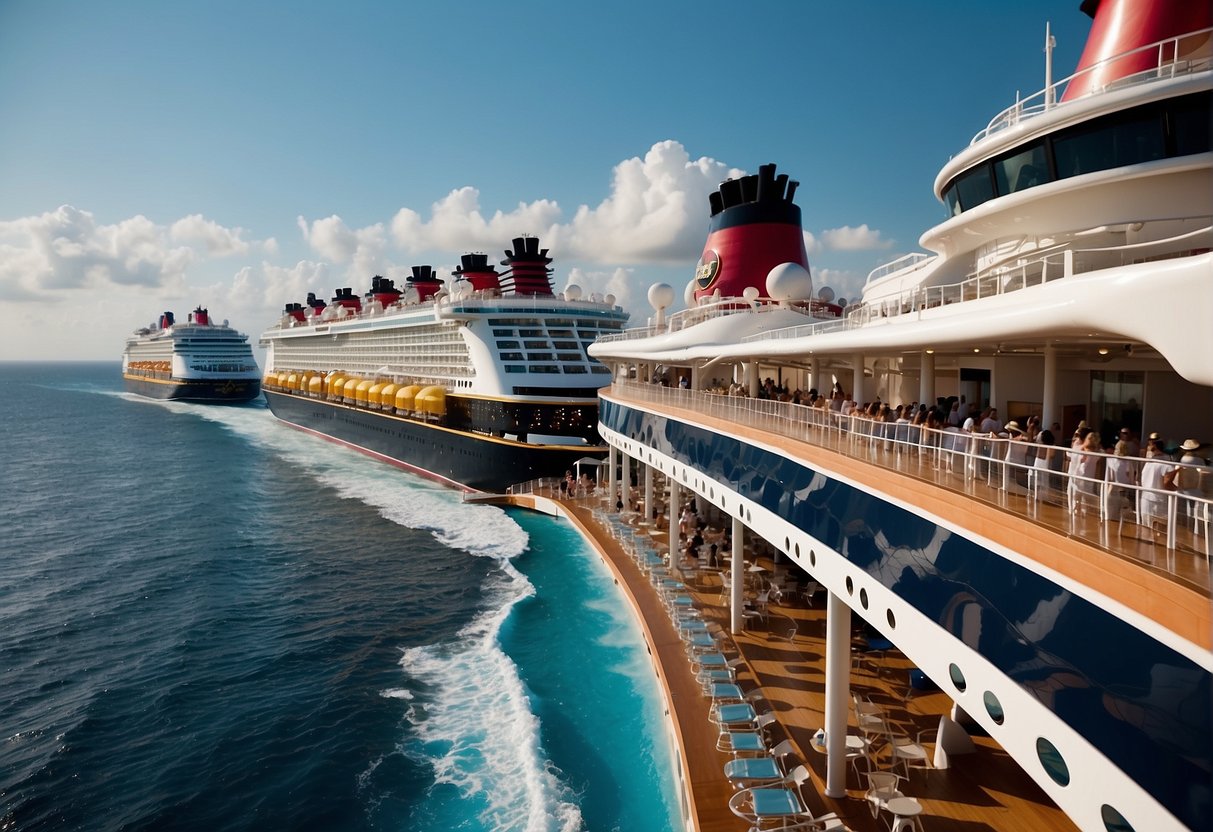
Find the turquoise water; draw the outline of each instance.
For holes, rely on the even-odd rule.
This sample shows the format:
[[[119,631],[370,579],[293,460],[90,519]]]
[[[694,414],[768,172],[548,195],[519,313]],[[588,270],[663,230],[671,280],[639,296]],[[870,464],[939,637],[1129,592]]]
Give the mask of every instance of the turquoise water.
[[[605,569],[567,522],[539,515],[462,504],[458,494],[287,428],[260,406],[219,408],[145,400],[122,393],[117,363],[61,365],[0,364],[0,416],[9,440],[0,476],[0,520],[6,533],[0,572],[0,732],[5,744],[0,776],[0,829],[655,830],[679,827],[659,698],[640,634]]]

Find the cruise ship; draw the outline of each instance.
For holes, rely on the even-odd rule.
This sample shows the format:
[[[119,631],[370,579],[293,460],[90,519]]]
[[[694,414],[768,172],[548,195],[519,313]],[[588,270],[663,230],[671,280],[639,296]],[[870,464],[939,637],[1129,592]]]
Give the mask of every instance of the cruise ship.
[[[154,398],[182,400],[195,402],[235,404],[251,401],[260,394],[261,373],[252,353],[247,336],[230,327],[226,321],[219,325],[211,321],[208,310],[199,306],[190,314],[186,323],[177,323],[171,310],[164,312],[156,323],[138,330],[127,340],[123,356],[122,371],[127,391]]]
[[[611,295],[584,297],[580,286],[568,285],[562,294],[553,292],[549,255],[536,237],[518,237],[505,255],[500,273],[484,253],[464,254],[448,288],[431,266],[414,266],[402,289],[392,279],[376,276],[365,296],[341,287],[328,303],[310,294],[305,303],[288,303],[282,319],[260,337],[268,355],[263,387],[270,409],[281,420],[441,482],[470,491],[503,491],[516,482],[562,475],[584,458],[602,458],[607,451],[597,432],[599,388],[610,382],[607,368],[587,355],[587,347],[598,337],[619,333],[628,317]]]
[[[827,287],[813,287],[792,181],[768,165],[711,195],[708,240],[684,293],[688,308],[669,315],[676,291],[665,283],[652,286],[653,322],[600,340],[589,352],[612,369],[612,385],[601,392],[600,432],[609,445],[607,504],[639,502],[629,482],[644,480],[643,517],[653,516],[652,480],[667,480],[666,517],[688,500],[731,521],[730,625],[742,630],[747,542],[761,542],[785,565],[827,591],[824,738],[827,798],[846,795],[854,629],[861,625],[907,659],[954,704],[915,753],[936,768],[961,766],[974,732],[990,736],[1081,829],[1115,832],[1213,828],[1213,610],[1210,600],[1213,407],[1213,21],[1208,3],[1106,0],[1082,4],[1094,22],[1077,72],[1002,110],[943,166],[933,185],[946,217],[920,237],[923,250],[872,271],[858,301],[844,306]]]

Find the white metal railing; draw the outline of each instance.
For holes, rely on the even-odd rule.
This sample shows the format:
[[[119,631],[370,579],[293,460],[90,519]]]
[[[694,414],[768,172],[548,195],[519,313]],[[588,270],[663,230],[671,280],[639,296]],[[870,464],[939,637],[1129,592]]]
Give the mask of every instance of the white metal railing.
[[[641,327],[630,328],[621,332],[600,336],[595,343],[605,343],[634,340],[679,331],[709,320],[736,314],[768,314],[778,310],[790,309],[812,319],[816,317],[812,306],[794,305],[787,306],[748,300],[743,298],[723,298],[704,304],[694,306],[671,315],[662,328],[652,324]]]
[[[906,315],[914,315],[943,306],[1007,294],[1063,278],[1125,264],[1151,257],[1151,251],[1167,251],[1187,241],[1205,242],[1202,238],[1213,235],[1213,224],[1164,239],[1121,246],[1053,251],[1013,265],[1004,265],[976,273],[957,283],[936,286],[918,287],[901,294],[870,303],[863,303],[848,307],[842,319],[768,331],[743,337],[743,342],[797,338],[843,329],[851,329],[868,325],[874,321]]]
[[[972,145],[997,132],[1020,123],[1054,108],[1064,95],[1064,90],[1076,81],[1102,72],[1118,62],[1128,60],[1139,55],[1154,54],[1154,64],[1146,69],[1125,77],[1116,79],[1102,88],[1100,93],[1151,82],[1161,78],[1176,77],[1209,70],[1213,64],[1213,58],[1206,47],[1203,53],[1199,52],[1202,40],[1208,37],[1213,31],[1211,27],[1163,40],[1104,59],[1051,85],[1003,110],[990,121],[986,128],[977,134],[969,144]],[[1189,44],[1188,52],[1199,53],[1189,57],[1181,58],[1181,45]]]
[[[920,252],[912,252],[874,269],[869,273],[865,281],[865,286],[870,284],[890,274],[904,270],[908,272],[918,269],[927,262],[933,260],[935,256]]]
[[[1213,517],[1213,468],[1166,462],[1169,467],[1192,467],[1201,485],[1185,491],[1148,489],[1137,482],[1108,482],[1108,459],[1126,459],[1139,473],[1150,460],[1076,451],[1062,446],[1047,446],[982,434],[971,434],[955,428],[934,429],[919,425],[873,421],[867,417],[773,400],[724,395],[621,380],[611,388],[629,399],[690,410],[705,415],[744,424],[917,476],[930,471],[946,480],[946,485],[987,503],[997,494],[996,505],[1012,508],[1004,499],[1013,493],[1024,497],[1026,514],[1036,520],[1040,503],[1054,503],[1065,508],[1069,523],[1064,532],[1090,538],[1074,518],[1081,512],[1098,516],[1098,534],[1091,542],[1107,547],[1111,528],[1118,532],[1127,518],[1143,526],[1165,525],[1167,551],[1176,550],[1181,526],[1191,529],[1193,547],[1203,538],[1204,556],[1212,558],[1210,534]],[[1100,471],[1094,477],[1080,472]],[[1175,571],[1170,561],[1164,568]]]

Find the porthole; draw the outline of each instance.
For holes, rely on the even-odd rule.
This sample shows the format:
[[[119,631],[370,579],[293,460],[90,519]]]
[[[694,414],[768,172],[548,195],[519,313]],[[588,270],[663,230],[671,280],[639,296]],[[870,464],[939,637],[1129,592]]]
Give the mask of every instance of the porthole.
[[[814,567],[816,566],[816,557],[815,550],[810,550],[810,554],[809,557],[810,561],[810,565]]]
[[[795,553],[798,558],[800,555],[800,548],[799,543],[795,543]]]
[[[1118,810],[1106,804],[1101,807],[1101,818],[1103,821],[1107,832],[1136,832],[1133,828]]]
[[[791,545],[789,538],[785,537],[785,551],[792,552]]]
[[[1036,746],[1037,755],[1043,768],[1053,781],[1062,787],[1067,786],[1070,781],[1070,777],[1067,764],[1057,748],[1049,741],[1043,737],[1037,739]]]
[[[1005,717],[1004,711],[998,698],[991,691],[986,691],[983,695],[983,701],[988,714],[995,723],[999,725],[1003,724]]]
[[[848,595],[853,595],[854,589],[853,579],[849,575],[845,581],[845,585]]]
[[[886,613],[887,621],[891,629],[895,629],[896,625],[895,617],[893,612],[890,608]]]
[[[957,690],[962,693],[966,691],[967,685],[967,681],[962,671],[954,662],[949,665],[949,674],[952,681]]]
[[[859,596],[860,600],[861,607],[866,611],[868,607],[868,596],[865,588],[861,588]]]

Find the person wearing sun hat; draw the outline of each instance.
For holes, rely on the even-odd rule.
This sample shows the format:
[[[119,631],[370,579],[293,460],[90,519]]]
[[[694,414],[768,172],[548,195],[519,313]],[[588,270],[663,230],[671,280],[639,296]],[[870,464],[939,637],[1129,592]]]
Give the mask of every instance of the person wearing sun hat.
[[[1200,483],[1201,479],[1201,473],[1199,469],[1207,464],[1204,458],[1200,457],[1195,453],[1203,446],[1197,440],[1189,438],[1184,441],[1180,447],[1183,454],[1179,461],[1174,480],[1176,489],[1181,495],[1196,497],[1201,495]]]

